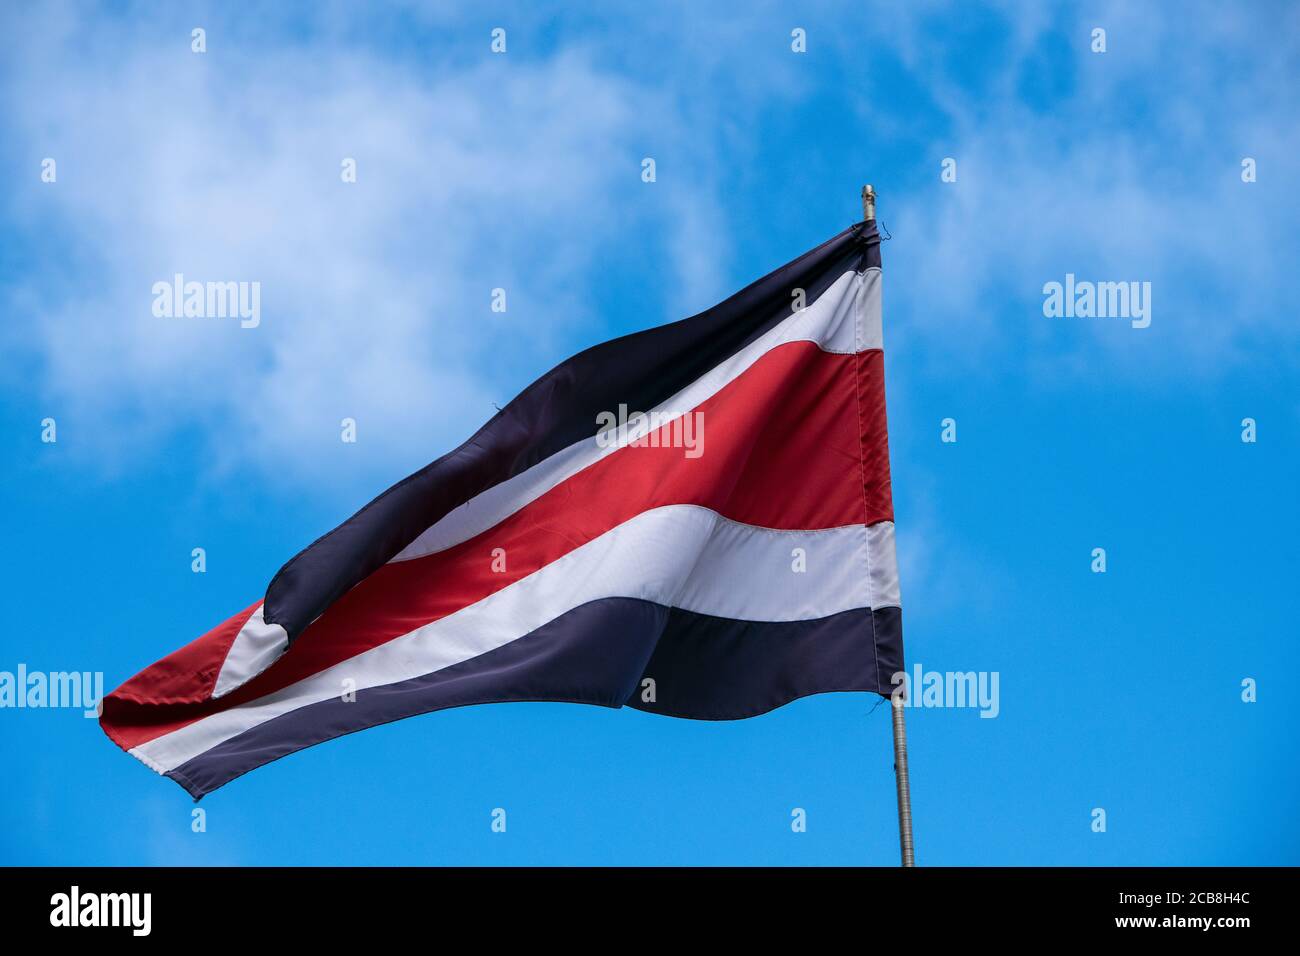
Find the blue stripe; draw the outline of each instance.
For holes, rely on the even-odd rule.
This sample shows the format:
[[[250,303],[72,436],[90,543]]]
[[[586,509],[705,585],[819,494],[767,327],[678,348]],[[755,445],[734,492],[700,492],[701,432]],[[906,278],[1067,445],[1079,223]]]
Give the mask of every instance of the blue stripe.
[[[761,714],[808,695],[838,691],[891,692],[890,675],[903,669],[900,614],[898,608],[851,610],[817,620],[789,622],[748,622],[708,616],[631,598],[609,598],[582,605],[516,641],[456,665],[414,679],[359,691],[353,701],[334,699],[311,704],[268,721],[222,743],[167,773],[197,799],[251,770],[314,744],[395,720],[452,707],[495,702],[558,701],[617,707],[625,705],[662,715],[711,720],[739,719]],[[645,700],[645,679],[653,680],[654,700]]]

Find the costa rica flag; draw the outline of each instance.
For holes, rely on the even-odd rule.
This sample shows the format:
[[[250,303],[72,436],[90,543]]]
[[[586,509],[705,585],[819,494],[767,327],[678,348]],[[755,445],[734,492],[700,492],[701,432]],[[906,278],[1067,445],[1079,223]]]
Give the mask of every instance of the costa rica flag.
[[[811,694],[850,690],[889,695],[904,664],[889,466],[882,351],[880,237],[870,219],[844,231],[699,315],[594,346],[566,360],[530,385],[464,444],[396,484],[282,566],[261,598],[202,636],[140,672],[105,698],[100,725],[120,747],[199,798],[248,771],[314,744],[393,720],[456,706],[509,701],[566,701],[712,721],[751,717]]]

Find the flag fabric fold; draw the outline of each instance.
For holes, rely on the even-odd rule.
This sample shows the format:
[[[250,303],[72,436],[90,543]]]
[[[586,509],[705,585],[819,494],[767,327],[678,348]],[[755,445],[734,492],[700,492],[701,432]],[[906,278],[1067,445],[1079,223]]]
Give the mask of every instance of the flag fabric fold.
[[[732,719],[759,715],[805,695],[837,691],[891,692],[903,659],[884,395],[878,233],[871,221],[859,223],[698,316],[594,346],[567,360],[533,383],[463,445],[397,484],[286,563],[257,602],[134,677],[105,698],[100,725],[118,745],[198,798],[252,769],[314,744],[385,722],[454,706],[503,701],[567,701],[701,719]]]

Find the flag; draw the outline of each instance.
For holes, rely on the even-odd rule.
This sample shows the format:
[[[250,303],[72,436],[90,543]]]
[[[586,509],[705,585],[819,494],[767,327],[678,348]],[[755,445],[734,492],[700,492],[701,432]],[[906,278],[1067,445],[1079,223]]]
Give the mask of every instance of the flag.
[[[401,481],[282,566],[259,601],[130,679],[104,700],[100,725],[118,745],[198,798],[250,770],[316,743],[397,719],[455,706],[508,701],[565,701],[714,721],[757,716],[806,695],[838,691],[890,694],[903,662],[881,348],[879,235],[872,221],[856,224],[700,315],[594,346],[561,363],[524,390],[464,444]]]

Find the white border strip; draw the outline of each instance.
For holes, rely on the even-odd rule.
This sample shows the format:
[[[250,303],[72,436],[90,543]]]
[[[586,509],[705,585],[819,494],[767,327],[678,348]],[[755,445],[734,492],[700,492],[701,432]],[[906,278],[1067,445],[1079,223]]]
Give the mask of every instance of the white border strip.
[[[259,605],[240,630],[232,643],[215,682],[212,697],[220,698],[236,689],[267,668],[288,649],[288,635],[284,628],[277,624],[267,624],[264,619],[264,605]]]

